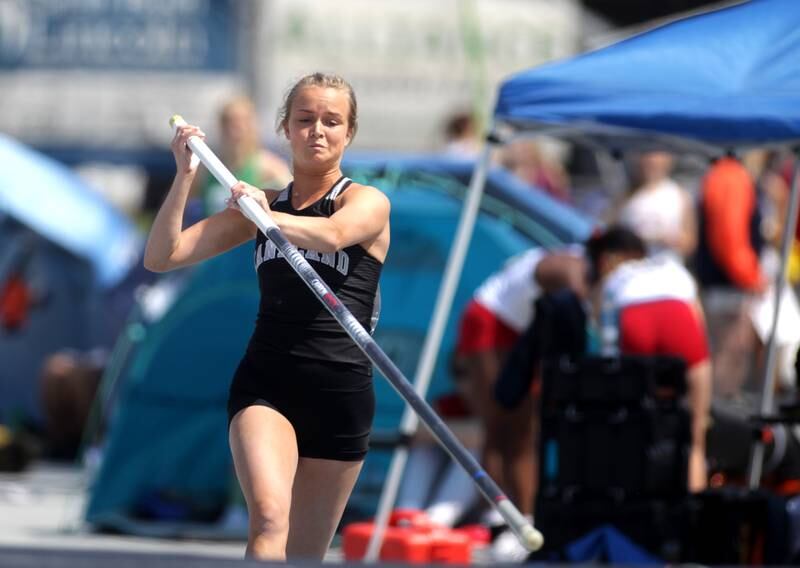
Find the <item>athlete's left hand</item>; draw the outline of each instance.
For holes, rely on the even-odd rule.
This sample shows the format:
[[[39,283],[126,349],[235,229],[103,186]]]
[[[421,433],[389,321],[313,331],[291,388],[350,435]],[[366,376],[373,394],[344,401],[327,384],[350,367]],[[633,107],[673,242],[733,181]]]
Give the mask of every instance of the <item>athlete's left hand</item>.
[[[240,181],[231,188],[231,196],[227,201],[227,206],[232,209],[239,210],[238,201],[239,198],[245,196],[249,196],[259,204],[267,213],[271,213],[268,200],[264,191],[245,182]]]

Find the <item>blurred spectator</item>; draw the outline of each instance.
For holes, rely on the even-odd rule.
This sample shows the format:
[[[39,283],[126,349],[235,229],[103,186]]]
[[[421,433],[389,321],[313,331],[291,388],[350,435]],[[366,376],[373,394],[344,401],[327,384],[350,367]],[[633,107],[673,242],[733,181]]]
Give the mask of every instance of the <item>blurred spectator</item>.
[[[569,186],[569,179],[566,171],[558,161],[549,159],[537,141],[526,139],[518,139],[503,146],[500,151],[500,164],[509,171],[525,182],[535,187],[542,189],[556,199],[566,202],[571,201]]]
[[[509,260],[503,268],[489,277],[476,291],[463,313],[459,328],[455,359],[457,389],[479,420],[483,434],[482,462],[487,473],[500,484],[523,514],[532,515],[536,478],[535,431],[532,416],[533,397],[526,391],[523,402],[511,411],[501,408],[495,400],[493,393],[498,374],[511,348],[534,317],[534,302],[544,291],[571,285],[581,289],[585,281],[581,250],[577,246],[549,252],[543,249],[532,249]],[[501,534],[496,540],[498,560],[520,560],[527,555],[509,532],[506,536]],[[488,519],[489,524],[501,524],[503,519],[498,516]]]
[[[691,197],[686,190],[676,183],[670,176],[673,166],[673,158],[671,154],[661,151],[651,151],[640,155],[638,161],[638,173],[636,183],[620,209],[617,220],[619,224],[629,228],[643,238],[651,252],[672,251],[682,260],[687,258],[695,251],[697,239],[696,215]]]
[[[445,145],[444,152],[448,156],[467,158],[473,158],[477,156],[480,150],[480,140],[476,121],[472,113],[468,112],[457,112],[450,117],[446,122],[444,128]]]
[[[743,157],[743,162],[755,179],[761,217],[760,229],[764,244],[760,259],[760,265],[767,281],[772,284],[777,277],[782,260],[781,252],[789,207],[791,178],[791,155],[786,155],[776,150],[751,150]],[[777,366],[776,389],[793,389],[796,378],[793,366],[793,359],[800,343],[800,312],[795,294],[790,290],[784,290],[781,307],[781,318],[776,330]],[[753,299],[749,313],[758,343],[755,347],[757,368],[763,368],[767,345],[773,322],[773,293],[771,284],[766,293]],[[790,282],[796,282],[796,264],[790,254],[787,277]],[[797,250],[795,237],[791,237],[791,253]]]
[[[600,323],[601,342],[610,342],[620,353],[635,355],[669,355],[681,357],[687,365],[688,404],[692,419],[692,445],[689,463],[689,490],[696,491],[704,489],[707,483],[705,451],[705,442],[710,410],[712,373],[705,324],[694,278],[683,266],[668,255],[646,256],[646,244],[634,232],[621,227],[613,227],[588,241],[586,248],[592,272],[597,282],[593,296],[594,311]],[[610,336],[603,329],[609,322],[617,328]]]
[[[796,159],[794,154],[772,150],[768,152],[763,150],[763,170],[759,184],[759,188],[763,190],[769,206],[764,224],[764,237],[776,250],[780,250],[790,202],[792,179]],[[800,284],[800,223],[796,223],[788,269],[788,279],[794,285]]]
[[[46,452],[51,459],[74,459],[80,450],[83,434],[107,360],[107,351],[100,349],[87,352],[79,352],[71,350],[64,350],[51,354],[44,362],[40,379],[40,390],[44,415]]]
[[[544,358],[598,349],[599,345],[592,346],[585,336],[586,314],[581,315],[581,310],[592,310],[604,352],[637,355],[669,355],[683,358],[687,366],[688,403],[692,416],[692,447],[690,457],[689,488],[697,492],[706,486],[705,438],[711,397],[711,369],[706,332],[695,281],[687,270],[669,254],[646,257],[646,244],[634,232],[622,227],[612,227],[588,240],[586,250],[592,284],[590,304],[583,303],[579,294],[568,288],[549,293],[538,301],[535,317],[526,333],[515,346],[495,386],[495,395],[504,408],[513,409],[524,401],[539,374],[539,366]],[[531,414],[533,406],[522,405]]]
[[[780,249],[789,201],[789,183],[784,178],[780,170],[780,155],[778,151],[758,149],[748,152],[743,158],[743,163],[747,169],[753,176],[755,182],[761,221],[760,231],[765,245],[772,247],[776,251]]]
[[[725,396],[738,395],[752,370],[756,336],[748,314],[751,308],[751,295],[763,293],[767,282],[760,265],[760,256],[763,245],[761,230],[761,214],[758,207],[755,183],[752,175],[739,160],[732,156],[726,156],[714,162],[702,180],[699,213],[699,239],[695,265],[695,271],[702,289],[702,298],[712,342],[715,393]]]
[[[800,284],[800,209],[795,229],[794,240],[788,269],[790,274],[788,276],[791,283],[796,286]],[[786,206],[785,210],[787,210],[792,189],[793,177],[797,161],[796,155],[792,154],[784,157],[779,163],[777,170],[786,188]]]
[[[261,146],[256,110],[252,100],[243,96],[232,99],[222,107],[219,119],[221,138],[217,155],[238,179],[260,188],[281,189],[291,180],[291,173],[288,166],[284,160]],[[201,166],[202,175],[197,177],[198,183],[199,195],[203,203],[204,214],[208,216],[226,208],[225,200],[231,195],[228,189],[223,187]]]

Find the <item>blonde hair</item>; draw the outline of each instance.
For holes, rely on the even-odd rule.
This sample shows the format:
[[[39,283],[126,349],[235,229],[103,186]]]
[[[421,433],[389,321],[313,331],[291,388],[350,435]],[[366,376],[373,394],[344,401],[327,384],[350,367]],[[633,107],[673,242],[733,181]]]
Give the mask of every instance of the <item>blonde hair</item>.
[[[258,124],[258,115],[256,107],[252,99],[245,95],[238,95],[226,101],[220,109],[218,115],[219,125],[223,131],[230,120],[232,115],[238,111],[242,111],[249,117],[246,137],[243,141],[244,145],[251,151],[256,149],[260,144],[260,138]]]
[[[219,119],[221,123],[227,120],[232,112],[240,108],[256,119],[257,113],[255,105],[252,99],[245,95],[237,95],[226,101],[221,108],[219,112]]]
[[[289,89],[279,110],[276,131],[280,133],[287,128],[292,104],[298,93],[304,88],[312,86],[337,89],[345,92],[349,100],[348,132],[351,143],[358,129],[357,114],[357,102],[355,93],[350,84],[339,75],[316,72],[301,78]]]

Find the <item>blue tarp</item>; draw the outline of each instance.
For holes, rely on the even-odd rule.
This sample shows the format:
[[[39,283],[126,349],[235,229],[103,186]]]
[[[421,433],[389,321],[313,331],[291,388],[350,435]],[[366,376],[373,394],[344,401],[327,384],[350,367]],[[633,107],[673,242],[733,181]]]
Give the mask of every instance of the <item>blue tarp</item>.
[[[664,564],[662,560],[654,556],[636,544],[612,525],[604,524],[585,535],[581,538],[565,547],[566,560],[572,563],[596,563],[607,562],[611,564],[645,565]]]
[[[114,285],[123,278],[139,256],[142,239],[133,223],[64,165],[0,133],[0,163],[4,166],[0,175],[0,214],[7,214],[77,256],[90,262],[100,283],[105,286]]]
[[[690,149],[698,144],[712,150],[800,141],[800,3],[795,0],[753,0],[746,3],[680,20],[587,54],[521,72],[502,83],[494,114],[498,123],[507,123],[519,128],[552,132],[564,136],[574,135],[612,148],[656,140]]]

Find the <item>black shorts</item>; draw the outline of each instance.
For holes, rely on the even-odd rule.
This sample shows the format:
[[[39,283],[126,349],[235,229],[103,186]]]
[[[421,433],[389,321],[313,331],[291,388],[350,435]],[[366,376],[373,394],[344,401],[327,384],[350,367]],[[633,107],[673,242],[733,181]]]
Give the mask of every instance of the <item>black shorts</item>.
[[[228,402],[228,424],[240,410],[253,405],[263,405],[278,411],[291,423],[295,430],[300,457],[353,461],[363,460],[367,452],[370,432],[375,410],[375,401],[371,371],[345,363],[331,362],[249,351],[242,359],[231,383]]]

